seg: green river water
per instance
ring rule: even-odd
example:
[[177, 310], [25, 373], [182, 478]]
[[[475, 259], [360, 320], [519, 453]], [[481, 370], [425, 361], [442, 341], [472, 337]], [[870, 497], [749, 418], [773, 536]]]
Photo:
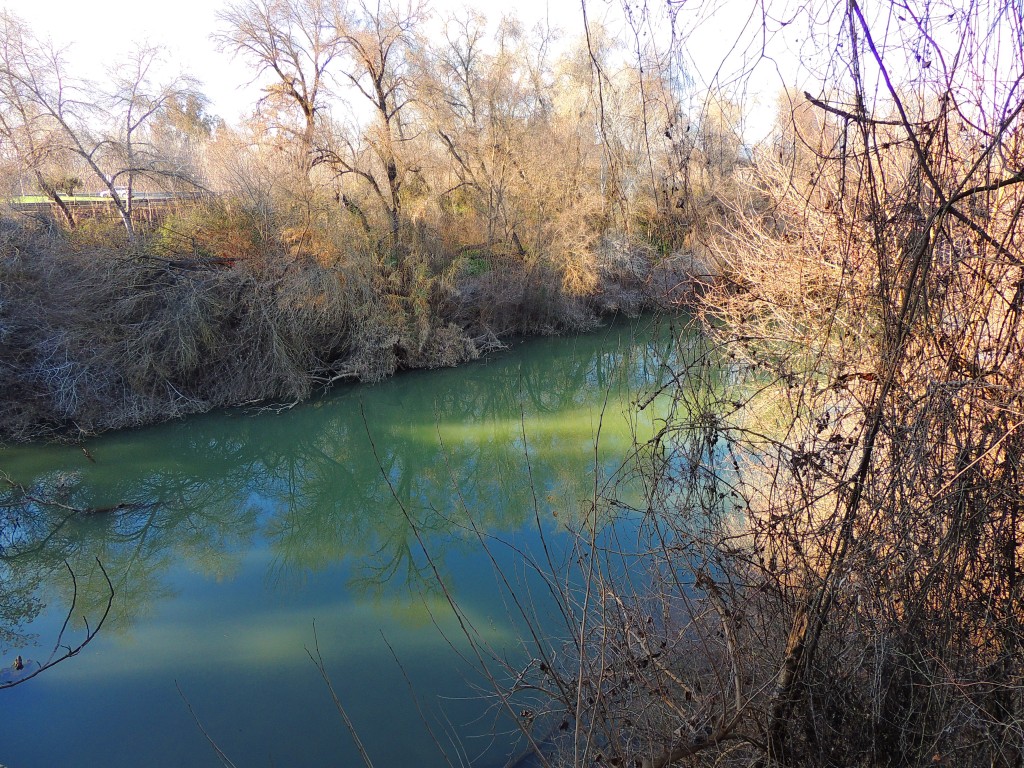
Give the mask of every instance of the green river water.
[[[528, 564], [545, 539], [557, 564], [565, 559], [572, 527], [593, 497], [610, 489], [634, 504], [641, 496], [626, 477], [635, 438], [644, 439], [660, 424], [659, 400], [638, 413], [634, 403], [670, 374], [665, 363], [679, 353], [680, 325], [646, 318], [576, 337], [528, 341], [479, 363], [454, 369], [406, 373], [380, 385], [343, 387], [314, 402], [275, 412], [227, 411], [146, 429], [105, 435], [80, 445], [15, 447], [0, 450], [0, 469], [28, 492], [1, 490], [0, 509], [7, 519], [0, 547], [0, 662], [8, 671], [17, 653], [31, 662], [46, 660], [72, 602], [75, 610], [63, 640], [74, 646], [101, 615], [109, 594], [98, 560], [115, 587], [111, 612], [97, 637], [79, 655], [0, 695], [0, 762], [10, 768], [216, 766], [222, 764], [190, 713], [238, 767], [360, 765], [359, 756], [306, 649], [314, 649], [314, 628], [327, 671], [376, 767], [446, 765], [423, 721], [430, 723], [453, 762], [501, 768], [518, 749], [508, 720], [493, 704], [444, 592], [454, 597], [476, 637], [514, 665], [530, 658], [519, 638], [523, 628], [494, 563], [548, 622], [541, 582]], [[629, 533], [629, 515], [614, 524]], [[545, 630], [558, 637], [557, 621]]]

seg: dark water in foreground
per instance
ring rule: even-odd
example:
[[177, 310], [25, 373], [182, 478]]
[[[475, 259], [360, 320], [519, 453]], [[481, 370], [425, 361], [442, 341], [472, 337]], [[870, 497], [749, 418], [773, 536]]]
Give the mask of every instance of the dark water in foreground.
[[[97, 558], [114, 584], [113, 608], [98, 637], [79, 655], [16, 688], [0, 691], [0, 762], [12, 768], [54, 766], [216, 766], [222, 764], [189, 713], [188, 702], [209, 735], [238, 767], [359, 765], [359, 757], [306, 650], [314, 647], [314, 626], [327, 671], [376, 766], [445, 765], [422, 720], [430, 722], [452, 759], [499, 767], [515, 749], [507, 720], [498, 713], [474, 664], [444, 591], [454, 597], [477, 638], [514, 663], [530, 657], [517, 638], [522, 626], [480, 538], [503, 570], [544, 615], [543, 593], [524, 556], [539, 553], [542, 534], [559, 560], [571, 542], [564, 525], [578, 520], [585, 501], [620, 475], [634, 444], [657, 428], [657, 403], [637, 415], [632, 403], [664, 377], [674, 330], [648, 320], [614, 325], [590, 336], [527, 342], [486, 362], [449, 370], [405, 374], [379, 386], [344, 388], [316, 402], [275, 413], [225, 412], [163, 426], [105, 436], [79, 446], [17, 448], [0, 451], [0, 468], [46, 506], [7, 492], [0, 509], [12, 518], [0, 543], [0, 664], [8, 668], [16, 655], [45, 660], [73, 601], [75, 611], [63, 641], [75, 645], [103, 612], [108, 592]], [[106, 510], [83, 516], [71, 509]], [[625, 481], [618, 492], [636, 495]]]

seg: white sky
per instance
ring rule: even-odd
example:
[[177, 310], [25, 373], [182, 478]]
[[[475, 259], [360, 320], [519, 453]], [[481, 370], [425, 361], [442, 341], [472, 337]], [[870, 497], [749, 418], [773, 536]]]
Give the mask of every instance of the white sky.
[[[137, 43], [145, 42], [167, 48], [172, 73], [184, 72], [197, 78], [211, 103], [210, 111], [233, 123], [250, 112], [261, 95], [258, 87], [249, 85], [254, 73], [244, 60], [218, 52], [210, 36], [219, 26], [215, 15], [227, 0], [122, 0], [118, 2], [84, 2], [80, 0], [0, 0], [0, 4], [27, 21], [38, 38], [48, 37], [61, 46], [70, 45], [69, 57], [79, 75], [98, 81]], [[684, 5], [678, 24], [688, 36], [687, 43], [691, 56], [691, 76], [701, 85], [715, 80], [728, 84], [730, 74], [743, 67], [745, 45], [732, 46], [753, 5], [750, 0], [692, 0]], [[511, 10], [528, 26], [546, 16], [553, 26], [561, 27], [568, 38], [578, 37], [583, 31], [579, 0], [519, 0], [513, 3], [496, 0], [431, 0], [430, 7], [440, 15], [468, 4], [478, 7], [492, 20]], [[770, 62], [761, 61], [758, 76], [749, 83], [743, 100], [753, 115], [747, 138], [765, 134], [783, 78]], [[619, 7], [618, 0], [586, 0], [591, 22], [600, 20]], [[790, 0], [775, 0], [772, 5], [785, 8]], [[788, 68], [793, 72], [795, 59], [790, 53]], [[780, 46], [785, 60], [787, 45]]]
[[251, 109], [259, 97], [259, 89], [245, 87], [253, 75], [243, 62], [218, 52], [209, 35], [217, 28], [216, 11], [225, 4], [220, 0], [127, 0], [115, 2], [83, 2], [79, 0], [6, 0], [6, 7], [27, 22], [39, 38], [50, 38], [60, 46], [71, 45], [68, 55], [77, 73], [93, 80], [103, 80], [105, 72], [117, 67], [119, 59], [137, 43], [158, 45], [167, 49], [172, 71], [191, 74], [202, 83], [202, 89], [211, 102], [211, 111], [233, 121]]
[[[217, 11], [226, 5], [226, 0], [128, 0], [117, 2], [84, 2], [80, 0], [0, 0], [0, 4], [28, 22], [37, 37], [51, 39], [60, 46], [71, 45], [69, 56], [77, 71], [90, 79], [100, 80], [135, 43], [145, 42], [166, 48], [173, 69], [195, 76], [202, 84], [202, 89], [211, 102], [211, 111], [231, 122], [251, 111], [260, 96], [259, 88], [246, 86], [254, 76], [251, 67], [243, 60], [218, 51], [209, 36], [218, 28]], [[554, 22], [562, 27], [578, 26], [579, 6], [571, 0], [553, 0], [549, 9], [543, 0], [524, 0], [516, 3], [478, 3], [490, 18], [513, 8], [524, 21], [538, 19], [547, 11]], [[434, 0], [429, 6], [436, 11], [461, 7], [465, 2]]]

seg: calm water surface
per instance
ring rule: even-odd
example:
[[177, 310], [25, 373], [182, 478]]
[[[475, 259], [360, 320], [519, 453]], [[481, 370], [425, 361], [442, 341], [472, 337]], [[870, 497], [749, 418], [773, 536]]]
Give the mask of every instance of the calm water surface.
[[[423, 721], [430, 723], [452, 758], [500, 767], [516, 749], [507, 719], [498, 713], [474, 664], [444, 591], [453, 596], [477, 637], [513, 663], [530, 657], [518, 639], [522, 626], [490, 559], [536, 604], [544, 622], [543, 591], [526, 558], [540, 553], [542, 534], [558, 560], [572, 541], [564, 527], [579, 519], [585, 502], [624, 474], [636, 436], [643, 439], [658, 426], [658, 402], [637, 414], [634, 402], [665, 377], [679, 329], [647, 319], [580, 337], [527, 342], [486, 362], [443, 371], [407, 373], [378, 386], [344, 388], [316, 402], [275, 413], [224, 412], [158, 427], [103, 436], [80, 446], [41, 446], [0, 450], [0, 468], [29, 493], [0, 496], [1, 510], [13, 518], [0, 545], [0, 664], [8, 668], [16, 655], [45, 661], [72, 602], [75, 611], [63, 641], [75, 644], [102, 613], [108, 593], [97, 559], [115, 585], [112, 611], [97, 638], [82, 653], [20, 686], [0, 692], [0, 762], [12, 768], [71, 766], [217, 766], [222, 764], [190, 713], [189, 704], [211, 738], [239, 766], [359, 765], [358, 755], [308, 654], [316, 637], [329, 675], [376, 766], [445, 765]], [[619, 482], [618, 494], [639, 498], [628, 482]], [[105, 510], [84, 516], [68, 510]]]

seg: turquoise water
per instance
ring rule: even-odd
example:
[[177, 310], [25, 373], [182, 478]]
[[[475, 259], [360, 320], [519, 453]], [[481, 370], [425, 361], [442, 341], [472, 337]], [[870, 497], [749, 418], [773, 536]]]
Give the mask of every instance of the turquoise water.
[[61, 642], [76, 645], [101, 616], [109, 594], [99, 561], [114, 586], [112, 608], [97, 638], [80, 653], [21, 686], [0, 691], [0, 763], [10, 766], [221, 766], [205, 734], [239, 766], [359, 765], [359, 755], [309, 654], [317, 641], [328, 674], [375, 766], [446, 765], [435, 738], [453, 761], [501, 767], [518, 748], [509, 718], [497, 705], [479, 659], [499, 677], [531, 658], [530, 647], [521, 641], [525, 623], [500, 574], [552, 638], [564, 631], [545, 602], [545, 586], [531, 563], [545, 561], [543, 542], [560, 570], [570, 557], [569, 527], [585, 530], [615, 522], [605, 495], [640, 504], [640, 489], [628, 479], [634, 445], [659, 427], [658, 401], [639, 413], [634, 404], [668, 375], [664, 361], [677, 353], [678, 329], [646, 319], [578, 337], [529, 341], [484, 361], [456, 369], [407, 373], [378, 386], [342, 388], [315, 402], [280, 410], [222, 412], [171, 424], [102, 436], [79, 446], [35, 446], [0, 450], [0, 468], [27, 493], [11, 490], [1, 500], [8, 519], [0, 564], [0, 664], [8, 668], [15, 657], [45, 661], [72, 606], [72, 619]]

